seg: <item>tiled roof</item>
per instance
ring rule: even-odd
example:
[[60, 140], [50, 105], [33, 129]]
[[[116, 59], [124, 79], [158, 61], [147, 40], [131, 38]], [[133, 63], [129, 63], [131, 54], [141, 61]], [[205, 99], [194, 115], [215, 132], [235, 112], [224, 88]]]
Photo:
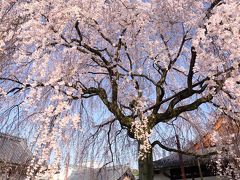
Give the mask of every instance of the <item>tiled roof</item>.
[[[180, 165], [179, 159], [179, 155], [176, 153], [174, 153], [170, 155], [159, 160], [155, 161], [154, 162], [154, 169], [157, 170], [167, 168], [172, 168], [179, 167]], [[197, 158], [193, 156], [186, 155], [182, 155], [183, 161], [183, 163], [184, 167], [195, 166], [197, 166]], [[209, 157], [205, 157], [207, 158], [201, 158], [201, 163], [205, 164], [211, 161], [211, 158]]]
[[32, 158], [32, 154], [30, 150], [28, 149], [27, 145], [26, 140], [23, 139], [18, 137], [7, 134], [0, 133], [0, 162], [3, 163], [7, 163], [19, 165], [24, 165], [28, 163], [31, 159]]
[[135, 179], [131, 172], [131, 171], [128, 167], [122, 166], [117, 166], [113, 167], [108, 167], [102, 168], [101, 171], [99, 171], [100, 169], [98, 168], [93, 168], [79, 167], [79, 169], [74, 170], [71, 175], [70, 174], [69, 180], [121, 180], [126, 176], [133, 180]]

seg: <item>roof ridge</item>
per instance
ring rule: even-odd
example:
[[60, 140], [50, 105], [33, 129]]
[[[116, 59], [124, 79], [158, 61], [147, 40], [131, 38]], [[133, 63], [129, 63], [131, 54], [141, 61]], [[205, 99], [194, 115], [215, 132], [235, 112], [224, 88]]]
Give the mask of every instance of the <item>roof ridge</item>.
[[0, 138], [4, 138], [13, 140], [21, 142], [22, 141], [26, 141], [26, 139], [16, 136], [10, 135], [12, 134], [2, 133], [0, 131]]

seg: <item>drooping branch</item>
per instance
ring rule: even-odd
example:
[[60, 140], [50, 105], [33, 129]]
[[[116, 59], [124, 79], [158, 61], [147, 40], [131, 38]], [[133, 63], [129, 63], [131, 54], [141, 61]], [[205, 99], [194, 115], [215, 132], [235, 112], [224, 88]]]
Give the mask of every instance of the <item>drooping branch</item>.
[[155, 141], [151, 144], [153, 148], [155, 146], [157, 145], [163, 149], [168, 151], [170, 152], [174, 152], [186, 155], [198, 157], [208, 157], [212, 155], [216, 155], [218, 153], [215, 151], [204, 154], [199, 154], [194, 152], [184, 151], [169, 147], [166, 146], [159, 141]]

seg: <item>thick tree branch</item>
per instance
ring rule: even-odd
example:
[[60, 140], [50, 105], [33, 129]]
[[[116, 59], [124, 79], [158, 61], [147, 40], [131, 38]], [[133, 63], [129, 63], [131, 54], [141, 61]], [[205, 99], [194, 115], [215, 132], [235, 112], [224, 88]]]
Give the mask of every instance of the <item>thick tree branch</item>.
[[216, 6], [220, 4], [223, 0], [214, 0], [211, 4], [209, 8], [207, 9], [206, 14], [204, 18], [204, 20], [209, 18], [211, 16], [211, 12]]
[[200, 154], [192, 152], [179, 150], [174, 148], [168, 147], [164, 145], [159, 141], [155, 141], [151, 144], [153, 148], [155, 146], [157, 145], [163, 149], [168, 151], [170, 152], [174, 152], [186, 155], [198, 157], [206, 157], [217, 154], [217, 152], [215, 151], [204, 154]]
[[191, 92], [192, 89], [192, 87], [193, 75], [194, 74], [193, 70], [195, 63], [197, 55], [194, 47], [192, 47], [191, 50], [191, 57], [189, 69], [187, 80], [188, 88]]
[[166, 80], [166, 79], [168, 72], [176, 62], [180, 55], [182, 51], [184, 45], [187, 40], [186, 38], [187, 34], [187, 33], [184, 32], [181, 43], [176, 56], [173, 60], [172, 57], [172, 56], [168, 47], [168, 45], [166, 41], [165, 42], [164, 38], [162, 34], [161, 37], [168, 53], [168, 57], [170, 61], [167, 69], [161, 68], [162, 72], [162, 75], [160, 79], [157, 83], [156, 88], [156, 102], [153, 108], [153, 114], [156, 114], [160, 108], [162, 100], [164, 96], [165, 92], [164, 88], [162, 87]]
[[162, 113], [158, 113], [154, 119], [155, 119], [155, 125], [160, 122], [166, 122], [173, 118], [174, 118], [180, 115], [181, 113], [194, 110], [198, 108], [201, 104], [208, 102], [212, 100], [213, 96], [209, 94], [209, 95], [200, 98], [189, 104], [181, 106], [174, 108], [169, 108], [166, 112]]

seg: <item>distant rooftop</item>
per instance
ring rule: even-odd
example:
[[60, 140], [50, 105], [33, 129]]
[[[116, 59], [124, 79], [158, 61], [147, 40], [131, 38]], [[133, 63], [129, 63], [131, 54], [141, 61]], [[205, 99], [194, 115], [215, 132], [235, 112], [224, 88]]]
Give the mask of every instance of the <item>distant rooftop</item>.
[[0, 133], [0, 138], [4, 138], [16, 141], [20, 141], [18, 142], [22, 141], [26, 141], [26, 139], [16, 136], [11, 135], [6, 133]]
[[[154, 169], [157, 170], [167, 168], [173, 168], [180, 167], [179, 156], [177, 153], [174, 153], [170, 155], [159, 160], [155, 161], [154, 162]], [[183, 159], [183, 163], [184, 167], [197, 166], [198, 164], [197, 157], [186, 155], [182, 155]], [[201, 162], [202, 164], [206, 164], [212, 161], [210, 157], [205, 157], [207, 158], [201, 158]]]
[[8, 163], [16, 165], [25, 165], [30, 161], [32, 157], [32, 153], [31, 152], [28, 148], [27, 146], [27, 142], [25, 139], [15, 136], [9, 135], [11, 134], [0, 133], [0, 162], [3, 163]]
[[121, 180], [125, 177], [129, 177], [131, 179], [129, 180], [133, 180], [135, 179], [129, 167], [125, 166], [116, 166], [114, 167], [105, 167], [101, 169], [102, 168], [94, 168], [84, 167], [80, 167], [74, 170], [70, 176], [69, 175], [69, 180], [77, 180], [81, 179], [88, 180]]

